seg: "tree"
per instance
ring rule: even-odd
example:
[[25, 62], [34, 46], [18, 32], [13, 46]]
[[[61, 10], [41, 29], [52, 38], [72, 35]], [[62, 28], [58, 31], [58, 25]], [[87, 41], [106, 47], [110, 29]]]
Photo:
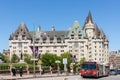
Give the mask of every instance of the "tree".
[[[63, 59], [63, 58], [67, 58], [67, 68], [69, 68], [72, 61], [72, 54], [68, 52], [66, 52], [60, 55], [61, 59], [61, 63]], [[62, 66], [63, 68], [63, 65]]]
[[44, 66], [55, 66], [57, 64], [55, 62], [58, 58], [56, 54], [48, 53], [46, 53], [42, 55], [42, 62]]
[[27, 54], [24, 54], [24, 61], [29, 64], [32, 64], [33, 62], [31, 59], [31, 55]]
[[1, 58], [5, 63], [11, 62], [10, 61], [10, 59], [8, 55], [3, 55], [2, 53]]
[[12, 63], [17, 63], [19, 61], [19, 57], [15, 54], [13, 54], [11, 60]]
[[81, 57], [80, 64], [81, 64], [86, 60], [84, 56], [82, 59]]
[[42, 58], [42, 54], [38, 54], [38, 60], [41, 60]]

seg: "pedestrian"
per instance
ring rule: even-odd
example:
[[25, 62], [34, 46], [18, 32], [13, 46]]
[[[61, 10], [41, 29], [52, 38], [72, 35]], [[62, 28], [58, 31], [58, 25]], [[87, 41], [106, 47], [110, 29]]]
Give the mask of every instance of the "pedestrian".
[[21, 78], [23, 73], [23, 68], [21, 66], [19, 70], [20, 76]]
[[12, 67], [12, 72], [13, 76], [16, 76], [16, 68], [14, 67]]
[[13, 66], [11, 69], [12, 77], [14, 72], [13, 70]]

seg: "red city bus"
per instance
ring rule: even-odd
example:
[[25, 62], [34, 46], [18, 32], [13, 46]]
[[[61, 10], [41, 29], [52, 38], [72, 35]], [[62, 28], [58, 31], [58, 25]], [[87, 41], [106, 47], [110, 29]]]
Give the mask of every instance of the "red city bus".
[[81, 65], [81, 71], [80, 72], [82, 77], [97, 77], [108, 76], [109, 74], [109, 66], [104, 64], [102, 64], [95, 62], [83, 62]]

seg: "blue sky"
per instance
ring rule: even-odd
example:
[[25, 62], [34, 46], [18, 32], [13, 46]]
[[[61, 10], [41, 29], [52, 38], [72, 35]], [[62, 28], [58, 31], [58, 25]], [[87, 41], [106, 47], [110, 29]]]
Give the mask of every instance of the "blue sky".
[[[9, 36], [17, 29], [21, 22], [24, 22], [30, 31], [32, 31], [36, 29], [38, 25], [40, 25], [42, 30], [43, 31], [47, 30], [51, 30], [51, 26], [54, 25], [57, 31], [58, 30], [66, 30], [70, 28], [75, 20], [79, 21], [79, 22], [81, 26], [82, 27], [88, 14], [89, 10], [91, 11], [94, 22], [98, 25], [99, 28], [102, 28], [106, 35], [108, 36], [109, 40], [109, 51], [117, 50], [120, 49], [120, 45], [119, 40], [120, 42], [120, 35], [119, 37], [120, 31], [120, 0], [0, 0], [0, 33], [1, 37], [0, 42], [0, 52], [2, 52], [4, 48], [5, 49], [9, 49]], [[34, 23], [34, 27], [33, 25]]]

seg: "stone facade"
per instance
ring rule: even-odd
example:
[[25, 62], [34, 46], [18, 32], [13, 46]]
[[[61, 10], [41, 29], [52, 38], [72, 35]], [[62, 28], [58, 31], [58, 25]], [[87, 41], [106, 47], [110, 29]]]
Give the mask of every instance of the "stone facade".
[[111, 51], [109, 55], [109, 59], [110, 67], [111, 69], [115, 68], [120, 69], [120, 52], [115, 51]]
[[[81, 27], [77, 21], [74, 22], [72, 27], [69, 29], [65, 31], [59, 31], [55, 30], [55, 28], [53, 25], [51, 31], [41, 31], [40, 27], [39, 25], [37, 31], [31, 32], [29, 31], [24, 23], [21, 23], [17, 30], [12, 34], [10, 36], [9, 42], [10, 48], [10, 52], [11, 56], [13, 53], [20, 55], [21, 53], [25, 54], [23, 53], [33, 54], [31, 48], [30, 50], [30, 46], [34, 46], [38, 47], [38, 53], [41, 54], [47, 53], [51, 53], [59, 55], [62, 53], [67, 52], [73, 53], [71, 54], [77, 57], [78, 62], [81, 58], [85, 57], [87, 61], [92, 60], [94, 60], [100, 62], [104, 62], [108, 63], [109, 59], [108, 52], [108, 48], [109, 42], [106, 35], [104, 33], [102, 29], [99, 29], [97, 25], [93, 22], [92, 17], [90, 11], [87, 16], [83, 27]], [[34, 43], [36, 44], [33, 44]]]

